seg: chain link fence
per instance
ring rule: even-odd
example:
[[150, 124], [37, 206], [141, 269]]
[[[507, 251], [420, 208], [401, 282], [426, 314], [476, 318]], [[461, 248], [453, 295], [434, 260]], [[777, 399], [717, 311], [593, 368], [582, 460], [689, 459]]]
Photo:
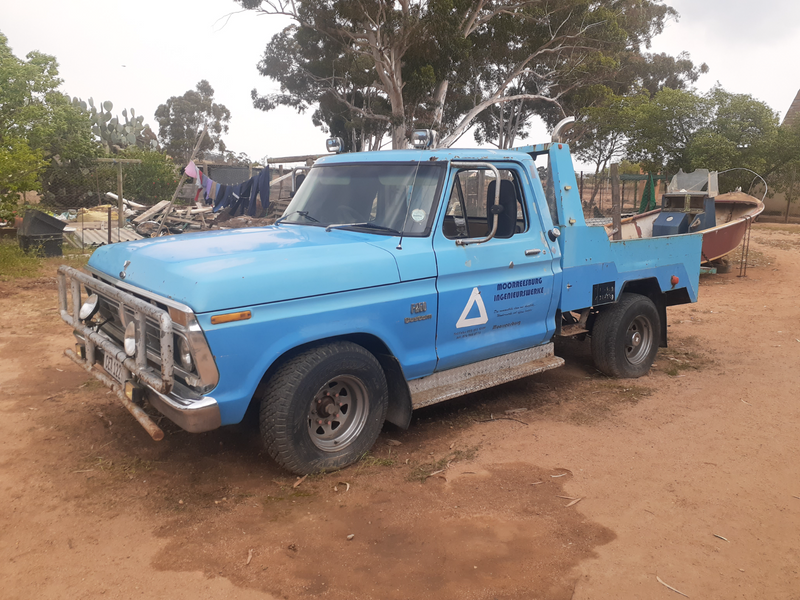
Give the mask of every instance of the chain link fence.
[[[157, 156], [157, 162], [126, 159], [115, 161], [98, 161], [89, 163], [84, 166], [53, 164], [42, 177], [41, 191], [23, 193], [15, 225], [18, 229], [22, 226], [27, 209], [33, 209], [54, 217], [65, 224], [62, 236], [65, 247], [71, 246], [82, 251], [102, 244], [139, 239], [140, 235], [128, 227], [120, 228], [118, 189], [120, 176], [125, 199], [141, 205], [150, 206], [162, 200], [171, 198], [178, 180], [177, 171], [172, 164]], [[135, 212], [127, 208], [123, 212], [123, 221]]]

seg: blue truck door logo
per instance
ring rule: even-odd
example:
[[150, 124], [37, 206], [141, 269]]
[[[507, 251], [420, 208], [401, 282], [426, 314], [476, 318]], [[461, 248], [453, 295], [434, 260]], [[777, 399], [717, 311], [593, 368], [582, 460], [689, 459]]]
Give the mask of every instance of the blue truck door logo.
[[[456, 328], [462, 328], [485, 324], [488, 320], [487, 312], [478, 288], [474, 287], [467, 303], [456, 324]], [[474, 306], [477, 306], [479, 312], [478, 316], [467, 318]]]

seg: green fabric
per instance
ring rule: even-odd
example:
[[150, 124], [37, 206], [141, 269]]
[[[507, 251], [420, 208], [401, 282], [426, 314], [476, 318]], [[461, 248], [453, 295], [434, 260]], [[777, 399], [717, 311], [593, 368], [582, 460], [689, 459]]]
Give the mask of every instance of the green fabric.
[[656, 208], [655, 187], [652, 173], [648, 173], [648, 176], [643, 193], [639, 210], [640, 214], [651, 210], [655, 210]]

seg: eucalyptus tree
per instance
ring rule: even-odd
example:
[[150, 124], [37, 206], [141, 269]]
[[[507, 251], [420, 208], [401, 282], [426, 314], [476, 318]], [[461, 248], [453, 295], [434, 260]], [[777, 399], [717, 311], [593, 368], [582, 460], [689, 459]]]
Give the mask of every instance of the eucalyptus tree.
[[565, 114], [564, 101], [578, 90], [616, 76], [623, 61], [621, 55], [640, 52], [663, 27], [666, 20], [676, 15], [674, 10], [657, 0], [237, 0], [243, 7], [263, 14], [289, 17], [294, 23], [271, 40], [258, 67], [262, 74], [280, 83], [281, 93], [261, 95], [253, 89], [254, 105], [267, 111], [281, 104], [302, 111], [326, 98], [339, 109], [317, 113], [320, 124], [332, 115], [350, 114], [353, 128], [369, 124], [369, 135], [376, 136], [386, 130], [395, 148], [405, 147], [409, 129], [420, 123], [443, 131], [442, 146], [450, 146], [490, 107], [513, 104], [527, 111], [503, 120], [503, 126], [485, 126], [487, 137], [503, 132], [506, 141], [521, 133], [530, 114]]
[[158, 138], [164, 150], [178, 162], [187, 162], [195, 145], [198, 136], [207, 123], [208, 129], [199, 149], [200, 154], [206, 151], [218, 150], [222, 153], [227, 149], [221, 135], [228, 132], [228, 125], [231, 117], [230, 112], [224, 105], [214, 102], [214, 90], [207, 80], [201, 80], [193, 90], [189, 90], [182, 95], [170, 97], [165, 103], [158, 106], [155, 116], [159, 126]]

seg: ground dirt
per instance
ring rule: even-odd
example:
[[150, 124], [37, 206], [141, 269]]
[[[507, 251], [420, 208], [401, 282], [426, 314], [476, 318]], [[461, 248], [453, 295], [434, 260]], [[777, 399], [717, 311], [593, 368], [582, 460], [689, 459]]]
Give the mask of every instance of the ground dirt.
[[369, 456], [344, 471], [299, 480], [276, 467], [264, 454], [253, 421], [201, 435], [185, 434], [165, 421], [166, 439], [155, 443], [101, 385], [62, 355], [74, 340], [56, 310], [55, 280], [48, 277], [0, 283], [0, 492], [0, 597], [11, 599], [119, 598], [366, 599], [510, 600], [544, 599], [679, 598], [665, 583], [692, 598], [800, 599], [800, 306], [800, 225], [756, 225], [752, 236], [753, 263], [745, 278], [738, 278], [738, 262], [730, 274], [702, 276], [699, 303], [670, 308], [669, 347], [660, 351], [650, 375], [636, 380], [610, 380], [593, 369], [588, 340], [559, 343], [556, 351], [567, 360], [565, 367], [417, 412], [408, 432], [387, 427]]

